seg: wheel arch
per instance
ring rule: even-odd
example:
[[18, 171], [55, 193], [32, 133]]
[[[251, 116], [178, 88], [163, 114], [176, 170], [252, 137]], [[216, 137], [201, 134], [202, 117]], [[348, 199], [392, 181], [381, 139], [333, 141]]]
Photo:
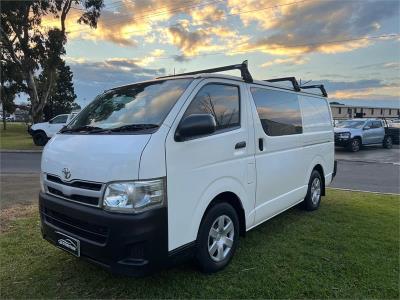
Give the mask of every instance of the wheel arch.
[[353, 137], [353, 139], [357, 139], [360, 140], [360, 144], [362, 145], [362, 137], [359, 135], [357, 135]]
[[230, 191], [225, 191], [227, 192], [222, 192], [214, 197], [209, 204], [203, 214], [200, 224], [202, 223], [204, 218], [209, 210], [214, 206], [219, 203], [227, 203], [231, 205], [235, 210], [238, 216], [239, 222], [239, 231], [241, 236], [245, 236], [246, 230], [246, 222], [245, 211], [243, 207], [242, 203], [239, 197], [234, 193]]
[[46, 132], [42, 129], [37, 129], [32, 131], [32, 136], [39, 133], [44, 133], [48, 139], [48, 136]]

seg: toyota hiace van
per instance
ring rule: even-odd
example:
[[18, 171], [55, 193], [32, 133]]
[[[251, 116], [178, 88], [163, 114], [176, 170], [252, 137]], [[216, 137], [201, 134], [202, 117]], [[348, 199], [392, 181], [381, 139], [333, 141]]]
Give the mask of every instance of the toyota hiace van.
[[[46, 145], [42, 155], [40, 205], [42, 236], [57, 247], [118, 273], [137, 275], [146, 274], [186, 258], [194, 258], [203, 272], [215, 272], [224, 268], [232, 259], [241, 236], [261, 223], [298, 204], [310, 211], [318, 209], [322, 196], [335, 175], [333, 122], [324, 86], [299, 86], [294, 77], [254, 81], [245, 63], [165, 77], [115, 88], [104, 92], [85, 108]], [[217, 74], [217, 72], [240, 69], [241, 77]], [[305, 91], [312, 88], [321, 90], [323, 96]]]

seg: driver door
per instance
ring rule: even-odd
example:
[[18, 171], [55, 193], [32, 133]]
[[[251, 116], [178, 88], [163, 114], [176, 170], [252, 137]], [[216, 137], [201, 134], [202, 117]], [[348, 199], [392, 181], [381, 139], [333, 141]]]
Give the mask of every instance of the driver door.
[[363, 144], [370, 144], [374, 143], [374, 130], [373, 126], [372, 121], [369, 121], [364, 125], [363, 130], [363, 136], [362, 140]]
[[[254, 208], [255, 180], [254, 148], [251, 136], [253, 132], [249, 126], [248, 109], [248, 100], [244, 84], [225, 80], [207, 79], [199, 84], [185, 103], [171, 128], [166, 141], [167, 182], [168, 198], [173, 200], [168, 203], [168, 214], [174, 218], [168, 218], [169, 234], [169, 250], [174, 249], [196, 239], [198, 227], [205, 209], [210, 201], [221, 192], [230, 191], [235, 193], [241, 200], [246, 214]], [[184, 118], [194, 114], [211, 114], [216, 122], [216, 131], [211, 134], [191, 137], [182, 141], [177, 141], [175, 137], [179, 124]]]

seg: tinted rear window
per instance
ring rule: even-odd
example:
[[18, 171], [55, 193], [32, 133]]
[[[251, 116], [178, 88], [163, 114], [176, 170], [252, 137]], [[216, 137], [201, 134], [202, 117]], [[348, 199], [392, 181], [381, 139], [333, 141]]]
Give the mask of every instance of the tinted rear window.
[[302, 121], [300, 108], [298, 98], [296, 94], [285, 92], [260, 88], [252, 87], [251, 91], [257, 110], [262, 126], [266, 134], [270, 136], [279, 136], [297, 134], [302, 133]]

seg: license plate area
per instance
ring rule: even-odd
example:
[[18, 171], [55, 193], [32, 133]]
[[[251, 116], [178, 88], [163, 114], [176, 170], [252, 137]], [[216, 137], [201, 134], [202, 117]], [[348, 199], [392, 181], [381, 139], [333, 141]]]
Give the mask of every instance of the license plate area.
[[55, 233], [56, 235], [55, 242], [58, 247], [78, 257], [80, 256], [80, 242], [79, 240], [61, 232], [57, 231]]

